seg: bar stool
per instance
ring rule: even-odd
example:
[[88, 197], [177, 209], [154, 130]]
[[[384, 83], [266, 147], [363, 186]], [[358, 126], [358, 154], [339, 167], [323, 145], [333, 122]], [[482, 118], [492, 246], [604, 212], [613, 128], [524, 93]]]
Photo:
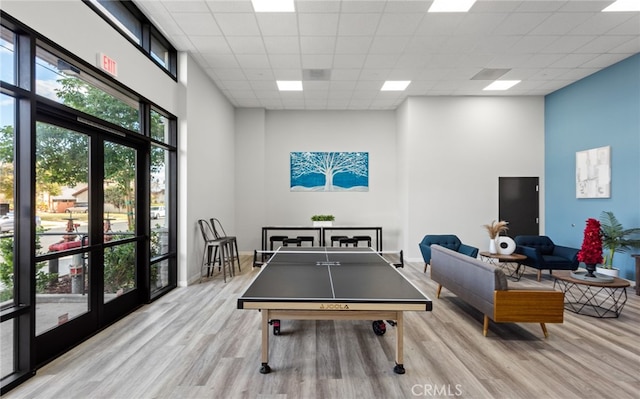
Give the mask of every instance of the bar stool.
[[332, 248], [334, 246], [334, 242], [336, 242], [340, 243], [341, 238], [342, 239], [349, 238], [346, 236], [339, 236], [333, 235], [335, 236], [331, 236], [331, 244]]
[[310, 242], [312, 247], [313, 247], [315, 242], [315, 238], [312, 236], [297, 236], [297, 239], [299, 239], [301, 243], [306, 242]]
[[239, 273], [241, 270], [241, 268], [236, 236], [229, 236], [224, 229], [220, 221], [216, 218], [210, 218], [211, 226], [216, 239], [225, 239], [229, 240], [229, 247], [230, 255], [232, 263], [232, 268], [234, 262], [237, 261], [238, 269]]
[[301, 246], [301, 240], [298, 238], [286, 238], [282, 240], [283, 247], [284, 246], [290, 246], [290, 244], [294, 244], [299, 247]]
[[222, 270], [224, 283], [226, 283], [226, 267], [230, 267], [229, 275], [233, 277], [233, 260], [230, 254], [230, 240], [224, 238], [216, 239], [210, 224], [206, 220], [200, 219], [198, 222], [204, 242], [201, 266], [201, 276], [200, 280], [202, 280], [204, 267], [207, 266], [207, 277], [210, 277], [212, 273], [211, 269], [215, 267], [216, 259], [219, 263], [219, 265]]
[[274, 242], [284, 242], [284, 240], [288, 239], [288, 236], [275, 235], [269, 237], [270, 245], [270, 250], [272, 251], [274, 246]]
[[343, 245], [347, 247], [350, 245], [354, 246], [352, 247], [357, 247], [358, 245], [358, 240], [357, 240], [354, 238], [344, 237], [339, 240], [339, 246], [342, 247]]
[[370, 236], [363, 235], [359, 235], [357, 236], [353, 236], [353, 240], [354, 239], [358, 242], [362, 242], [366, 241], [367, 243], [367, 247], [371, 247], [371, 242], [372, 240]]

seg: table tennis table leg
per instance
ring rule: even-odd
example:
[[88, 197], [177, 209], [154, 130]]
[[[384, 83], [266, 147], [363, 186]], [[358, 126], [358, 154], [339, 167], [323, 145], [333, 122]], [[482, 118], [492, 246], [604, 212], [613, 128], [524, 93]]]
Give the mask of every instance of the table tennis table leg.
[[396, 321], [396, 364], [394, 368], [394, 372], [398, 374], [404, 374], [405, 372], [403, 361], [403, 312], [398, 310]]
[[268, 364], [269, 340], [269, 313], [270, 313], [268, 309], [261, 309], [262, 317], [262, 362], [260, 370], [260, 373], [265, 374], [270, 373], [271, 370]]

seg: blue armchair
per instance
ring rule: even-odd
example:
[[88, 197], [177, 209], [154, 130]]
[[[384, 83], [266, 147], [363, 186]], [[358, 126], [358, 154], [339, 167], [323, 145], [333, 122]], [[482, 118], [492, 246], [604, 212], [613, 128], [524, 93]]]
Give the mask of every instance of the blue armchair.
[[431, 250], [430, 246], [433, 244], [439, 245], [452, 250], [469, 256], [473, 258], [476, 258], [478, 254], [478, 248], [463, 244], [456, 235], [426, 235], [419, 244], [420, 249], [425, 263], [424, 272], [426, 273], [427, 268], [430, 263], [431, 257]]
[[579, 263], [577, 256], [579, 249], [556, 245], [548, 236], [524, 235], [515, 237], [516, 248], [515, 252], [527, 256], [526, 260], [522, 261], [524, 265], [538, 269], [537, 280], [541, 281], [541, 274], [542, 270], [548, 269], [551, 275], [552, 270], [577, 270]]

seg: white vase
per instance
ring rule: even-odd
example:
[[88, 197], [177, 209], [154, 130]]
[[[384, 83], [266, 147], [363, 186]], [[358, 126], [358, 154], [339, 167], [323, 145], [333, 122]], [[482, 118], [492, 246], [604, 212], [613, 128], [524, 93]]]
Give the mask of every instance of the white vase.
[[596, 266], [596, 273], [614, 277], [618, 277], [619, 275], [619, 269], [615, 268], [607, 269], [609, 268], [602, 268], [598, 266]]
[[490, 239], [489, 244], [489, 253], [494, 254], [498, 253], [497, 252], [496, 239]]
[[511, 238], [507, 236], [500, 236], [493, 240], [497, 242], [497, 250], [499, 254], [504, 255], [510, 255], [514, 253], [516, 248], [515, 241]]
[[313, 221], [313, 227], [331, 227], [333, 222], [331, 221]]

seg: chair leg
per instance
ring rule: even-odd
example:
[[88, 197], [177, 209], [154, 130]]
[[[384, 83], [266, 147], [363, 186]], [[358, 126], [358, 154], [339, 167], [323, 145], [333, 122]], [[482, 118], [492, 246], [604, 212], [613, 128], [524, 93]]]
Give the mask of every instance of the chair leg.
[[540, 282], [541, 280], [541, 273], [542, 275], [541, 271], [542, 273], [541, 269], [538, 269], [537, 274], [537, 281]]
[[426, 273], [428, 267], [428, 263], [425, 262], [423, 273]]
[[440, 284], [439, 283], [437, 287], [436, 298], [438, 298], [439, 300], [441, 292], [442, 288], [442, 285]]
[[483, 336], [487, 336], [489, 324], [489, 319], [487, 315], [484, 315], [483, 328]]
[[235, 240], [233, 241], [236, 258], [238, 265], [238, 271], [241, 272], [240, 263], [239, 253], [237, 244], [237, 240]]

